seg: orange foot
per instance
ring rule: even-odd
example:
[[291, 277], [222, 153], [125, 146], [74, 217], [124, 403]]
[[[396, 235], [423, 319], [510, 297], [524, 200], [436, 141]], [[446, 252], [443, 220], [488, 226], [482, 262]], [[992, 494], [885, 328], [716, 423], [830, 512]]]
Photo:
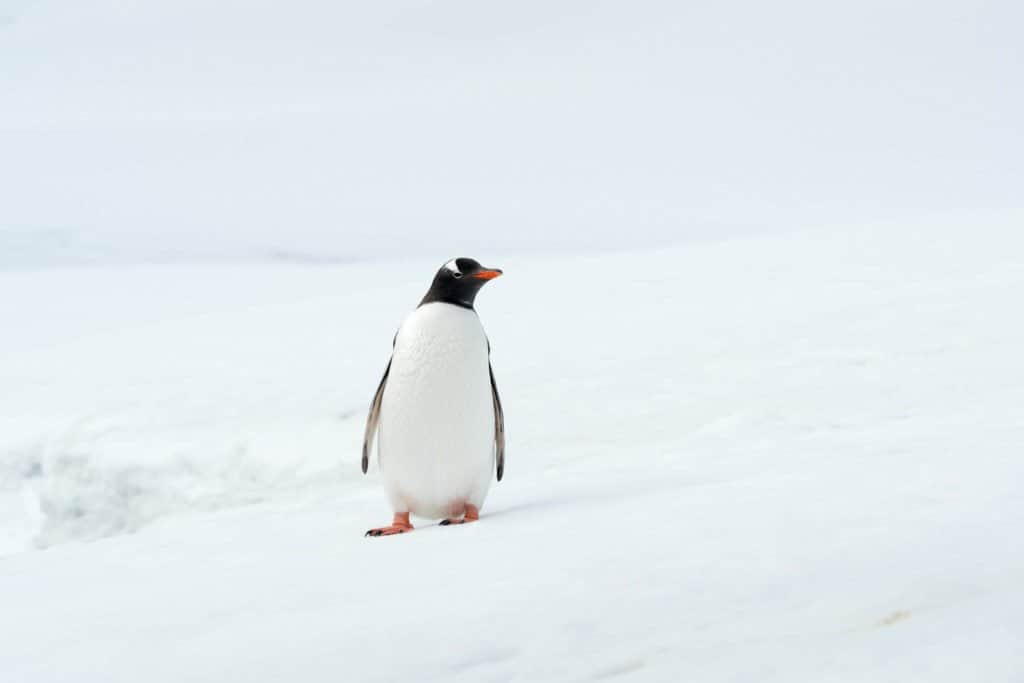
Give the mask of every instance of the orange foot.
[[446, 519], [440, 522], [440, 525], [451, 525], [462, 524], [477, 521], [479, 520], [479, 511], [474, 505], [467, 504], [465, 508], [464, 519], [452, 518]]
[[392, 525], [385, 527], [372, 529], [366, 532], [365, 536], [384, 536], [404, 533], [410, 531], [414, 528], [410, 522], [408, 512], [400, 513], [395, 512]]

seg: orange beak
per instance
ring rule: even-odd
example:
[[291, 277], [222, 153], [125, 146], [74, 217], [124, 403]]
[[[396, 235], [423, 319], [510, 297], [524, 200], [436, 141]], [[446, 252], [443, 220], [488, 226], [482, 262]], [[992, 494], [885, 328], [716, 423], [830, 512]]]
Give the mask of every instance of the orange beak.
[[478, 279], [490, 280], [500, 276], [504, 272], [499, 269], [492, 269], [488, 270], [483, 270], [475, 274], [471, 276]]

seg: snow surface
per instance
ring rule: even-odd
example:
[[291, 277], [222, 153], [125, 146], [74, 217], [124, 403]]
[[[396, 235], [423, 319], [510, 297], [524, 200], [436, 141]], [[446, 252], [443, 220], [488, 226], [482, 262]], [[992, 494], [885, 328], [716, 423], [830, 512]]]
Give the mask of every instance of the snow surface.
[[365, 411], [387, 358], [394, 329], [450, 253], [428, 260], [347, 265], [153, 266], [0, 272], [0, 539], [0, 681], [539, 681], [543, 680], [1024, 681], [1024, 494], [1024, 361], [1024, 235], [1021, 216], [1004, 213], [954, 221], [803, 232], [669, 248], [541, 257], [469, 254], [506, 270], [478, 299], [507, 416], [509, 447], [505, 481], [494, 486], [480, 523], [453, 528], [422, 525], [410, 535], [370, 540], [361, 533], [390, 517], [378, 474], [359, 474], [359, 444]]

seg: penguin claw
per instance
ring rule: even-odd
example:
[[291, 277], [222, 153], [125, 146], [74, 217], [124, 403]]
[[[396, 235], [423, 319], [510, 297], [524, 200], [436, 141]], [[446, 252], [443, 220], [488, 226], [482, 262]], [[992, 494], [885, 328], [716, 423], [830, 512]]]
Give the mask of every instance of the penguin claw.
[[365, 533], [364, 537], [373, 537], [393, 535], [404, 533], [413, 530], [413, 527], [409, 520], [409, 513], [396, 513], [392, 525], [385, 527], [370, 529]]
[[441, 521], [439, 525], [443, 526], [454, 525], [459, 525], [467, 523], [474, 522], [479, 520], [479, 511], [475, 506], [467, 504], [465, 507], [465, 516], [462, 518], [448, 518]]
[[390, 527], [377, 528], [369, 530], [365, 533], [365, 537], [373, 537], [393, 535], [404, 533], [413, 529], [411, 527], [397, 526], [388, 526]]

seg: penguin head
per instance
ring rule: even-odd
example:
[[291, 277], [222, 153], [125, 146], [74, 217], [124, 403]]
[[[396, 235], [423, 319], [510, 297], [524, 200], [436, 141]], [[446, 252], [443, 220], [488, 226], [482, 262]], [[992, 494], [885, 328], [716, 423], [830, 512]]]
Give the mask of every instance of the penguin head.
[[501, 270], [486, 268], [474, 259], [461, 257], [450, 260], [439, 269], [426, 295], [419, 305], [436, 302], [444, 302], [472, 309], [476, 295], [485, 283], [503, 274]]

